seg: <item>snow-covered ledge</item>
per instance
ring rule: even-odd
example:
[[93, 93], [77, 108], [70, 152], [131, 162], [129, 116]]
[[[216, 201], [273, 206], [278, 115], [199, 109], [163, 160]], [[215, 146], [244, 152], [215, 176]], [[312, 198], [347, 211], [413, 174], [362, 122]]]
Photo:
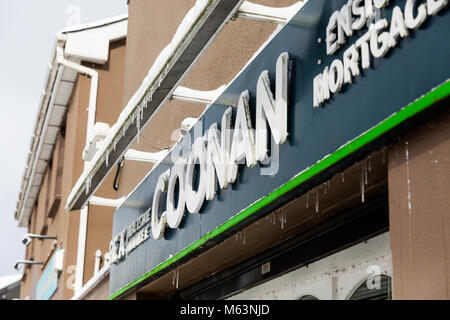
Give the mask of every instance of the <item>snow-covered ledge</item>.
[[291, 17], [293, 12], [296, 13], [300, 8], [303, 4], [304, 1], [300, 1], [291, 6], [282, 8], [276, 8], [253, 3], [249, 1], [244, 1], [244, 2], [239, 9], [236, 16], [239, 18], [261, 21], [270, 22], [280, 24], [286, 24]]
[[153, 117], [164, 103], [169, 100], [173, 92], [189, 70], [191, 66], [212, 42], [216, 34], [220, 32], [228, 21], [235, 15], [243, 0], [198, 0], [194, 6], [185, 17], [176, 32], [172, 40], [159, 55], [142, 84], [123, 110], [117, 122], [112, 127], [102, 145], [79, 178], [67, 200], [65, 210], [69, 211], [82, 208], [104, 180], [115, 165], [139, 136], [141, 131]]
[[212, 104], [228, 86], [224, 85], [215, 90], [207, 91], [202, 91], [188, 88], [180, 86], [177, 87], [173, 93], [172, 98], [173, 100], [189, 102], [205, 104]]

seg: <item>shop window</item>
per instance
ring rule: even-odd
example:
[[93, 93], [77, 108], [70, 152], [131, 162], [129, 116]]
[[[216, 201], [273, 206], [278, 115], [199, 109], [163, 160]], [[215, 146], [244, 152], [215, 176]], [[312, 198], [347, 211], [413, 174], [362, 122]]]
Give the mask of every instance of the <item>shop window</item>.
[[371, 281], [369, 278], [369, 281], [364, 281], [360, 286], [353, 294], [349, 300], [392, 300], [391, 281], [391, 277], [384, 275], [380, 275], [379, 283], [377, 283], [377, 280]]

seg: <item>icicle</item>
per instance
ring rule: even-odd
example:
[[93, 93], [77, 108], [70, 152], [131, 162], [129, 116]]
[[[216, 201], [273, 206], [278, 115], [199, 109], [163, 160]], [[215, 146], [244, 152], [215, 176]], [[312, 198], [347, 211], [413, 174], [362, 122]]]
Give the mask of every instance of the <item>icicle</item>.
[[308, 210], [309, 206], [309, 195], [307, 192], [306, 197], [306, 207]]
[[246, 235], [244, 230], [242, 233], [243, 241], [243, 245], [247, 244], [246, 243]]
[[364, 183], [361, 183], [361, 202], [364, 203], [365, 201], [365, 187]]
[[106, 154], [105, 161], [106, 163], [106, 167], [109, 167], [109, 151], [107, 151]]
[[318, 213], [319, 211], [319, 201], [318, 192], [316, 188], [315, 206], [315, 212]]
[[173, 271], [172, 281], [172, 285], [175, 285], [176, 271]]
[[361, 200], [362, 203], [364, 203], [365, 199], [365, 185], [364, 176], [364, 172], [363, 168], [359, 168], [359, 164], [358, 167], [360, 170], [359, 180], [360, 184]]
[[330, 183], [330, 179], [329, 181], [325, 182], [323, 186], [324, 188], [324, 194], [327, 194], [329, 190], [330, 192], [331, 190]]
[[91, 187], [92, 176], [91, 175], [87, 177], [86, 184], [86, 195], [88, 194]]
[[177, 269], [176, 272], [176, 289], [180, 288], [179, 287], [179, 269]]
[[405, 141], [405, 156], [407, 163], [409, 160], [409, 154], [408, 141]]
[[286, 213], [285, 213], [284, 209], [281, 209], [280, 221], [281, 223], [281, 229], [284, 229], [284, 227], [287, 221], [286, 217]]
[[408, 207], [408, 211], [410, 215], [412, 210], [412, 205], [411, 186], [410, 172], [409, 153], [409, 145], [407, 139], [405, 142], [405, 155], [406, 161], [407, 181], [407, 189]]
[[366, 186], [368, 183], [368, 179], [367, 164], [365, 159], [364, 162], [364, 166], [363, 164], [364, 172], [364, 182]]
[[141, 121], [144, 117], [144, 105], [147, 105], [144, 103], [142, 103], [138, 111], [138, 138], [137, 140], [139, 144], [139, 141], [141, 133]]
[[137, 141], [139, 144], [140, 137], [140, 133], [141, 125], [140, 127], [141, 122], [140, 119], [141, 121], [140, 112], [140, 106], [137, 112], [137, 119], [136, 123], [137, 127]]
[[149, 96], [151, 102], [153, 99], [153, 95], [155, 91], [153, 85], [150, 89], [150, 95]]

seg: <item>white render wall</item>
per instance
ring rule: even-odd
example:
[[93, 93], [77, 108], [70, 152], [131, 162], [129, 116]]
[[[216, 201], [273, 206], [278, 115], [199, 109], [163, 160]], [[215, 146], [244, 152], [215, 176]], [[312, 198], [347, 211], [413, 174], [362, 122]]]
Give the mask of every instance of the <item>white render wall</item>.
[[229, 298], [231, 300], [239, 299], [250, 300], [258, 300], [262, 299], [271, 300], [295, 300], [307, 295], [312, 295], [321, 300], [340, 300], [349, 299], [359, 286], [370, 277], [374, 276], [372, 272], [378, 267], [380, 273], [392, 277], [392, 264], [389, 232], [383, 234], [332, 255], [279, 277], [240, 293]]

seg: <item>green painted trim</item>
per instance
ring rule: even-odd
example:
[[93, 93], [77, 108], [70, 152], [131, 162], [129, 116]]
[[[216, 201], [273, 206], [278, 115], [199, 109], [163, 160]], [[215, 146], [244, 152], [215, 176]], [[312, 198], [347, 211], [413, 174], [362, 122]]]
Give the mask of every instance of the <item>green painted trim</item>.
[[440, 100], [450, 95], [450, 80], [447, 81], [420, 98], [405, 107], [385, 120], [345, 145], [316, 164], [308, 168], [280, 187], [242, 211], [222, 225], [207, 234], [169, 259], [163, 262], [153, 269], [127, 285], [123, 287], [110, 296], [108, 300], [116, 299], [141, 282], [170, 266], [172, 264], [199, 248], [209, 240], [216, 237], [247, 218], [285, 194], [289, 191], [315, 176], [356, 151], [379, 137], [418, 113], [428, 108]]

